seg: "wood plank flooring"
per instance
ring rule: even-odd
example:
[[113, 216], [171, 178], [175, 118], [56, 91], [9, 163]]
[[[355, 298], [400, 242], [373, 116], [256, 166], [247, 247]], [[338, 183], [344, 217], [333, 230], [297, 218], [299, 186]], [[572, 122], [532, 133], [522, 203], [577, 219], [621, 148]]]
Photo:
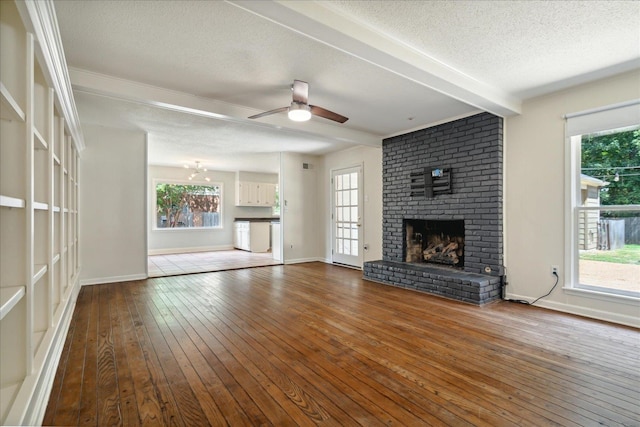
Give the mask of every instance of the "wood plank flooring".
[[82, 287], [48, 403], [44, 424], [95, 426], [115, 425], [240, 426], [273, 425], [375, 426], [380, 425], [415, 426], [431, 425], [464, 426], [640, 426], [640, 330], [503, 301], [479, 307], [365, 281], [359, 271], [318, 263], [309, 263], [150, 279], [143, 281]]

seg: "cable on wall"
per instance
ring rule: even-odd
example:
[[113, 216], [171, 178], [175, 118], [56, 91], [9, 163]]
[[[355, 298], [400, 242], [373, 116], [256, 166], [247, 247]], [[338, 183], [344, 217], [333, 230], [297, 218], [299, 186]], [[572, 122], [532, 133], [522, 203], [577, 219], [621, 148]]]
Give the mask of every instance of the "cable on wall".
[[534, 304], [541, 299], [546, 297], [550, 295], [559, 283], [559, 276], [557, 272], [553, 272], [553, 274], [556, 278], [555, 284], [552, 287], [549, 292], [544, 295], [537, 298], [534, 301], [530, 302], [525, 300], [515, 299], [506, 299], [506, 301], [511, 302], [513, 302], [528, 305], [532, 305]]

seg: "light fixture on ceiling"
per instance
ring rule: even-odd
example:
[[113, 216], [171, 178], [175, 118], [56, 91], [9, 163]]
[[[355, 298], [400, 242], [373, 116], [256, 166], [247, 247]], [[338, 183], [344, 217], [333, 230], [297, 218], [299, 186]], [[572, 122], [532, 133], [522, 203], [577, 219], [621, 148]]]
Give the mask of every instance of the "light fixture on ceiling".
[[308, 99], [309, 87], [308, 83], [300, 80], [295, 80], [291, 88], [293, 93], [292, 97], [292, 101], [289, 107], [283, 107], [257, 114], [249, 117], [249, 119], [256, 119], [273, 114], [284, 112], [286, 111], [290, 120], [299, 122], [308, 121], [312, 115], [325, 118], [340, 123], [346, 122], [348, 118], [339, 114], [318, 106], [309, 104]]
[[[192, 181], [193, 179], [207, 171], [207, 169], [201, 166], [199, 161], [195, 161], [195, 168], [191, 168], [192, 170], [192, 173], [188, 176], [188, 180]], [[203, 179], [208, 182], [211, 180], [208, 176], [203, 176]], [[184, 165], [184, 167], [188, 169], [190, 168], [188, 165]]]
[[291, 104], [288, 110], [288, 116], [290, 120], [300, 122], [306, 121], [310, 120], [311, 116], [310, 106], [306, 104], [298, 103], [294, 101]]

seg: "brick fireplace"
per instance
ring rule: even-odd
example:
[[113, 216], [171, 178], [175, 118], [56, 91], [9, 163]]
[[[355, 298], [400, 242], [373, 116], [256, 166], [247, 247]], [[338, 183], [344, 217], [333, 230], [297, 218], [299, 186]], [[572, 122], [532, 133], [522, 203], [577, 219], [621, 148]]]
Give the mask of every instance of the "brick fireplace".
[[503, 240], [502, 173], [503, 120], [487, 112], [407, 134], [383, 140], [383, 260], [365, 262], [363, 278], [391, 285], [418, 290], [477, 304], [483, 304], [499, 298], [503, 272]]

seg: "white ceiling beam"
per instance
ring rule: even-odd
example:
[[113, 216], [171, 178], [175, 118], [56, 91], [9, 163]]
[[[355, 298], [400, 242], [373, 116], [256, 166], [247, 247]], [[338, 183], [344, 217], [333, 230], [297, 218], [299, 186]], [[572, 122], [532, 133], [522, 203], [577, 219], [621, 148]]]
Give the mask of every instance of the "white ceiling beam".
[[505, 117], [520, 114], [522, 101], [499, 89], [481, 82], [403, 43], [358, 22], [331, 9], [330, 4], [311, 1], [286, 1], [246, 0], [228, 1], [229, 3], [353, 56], [475, 107]]
[[275, 128], [300, 135], [308, 134], [319, 135], [328, 139], [355, 144], [381, 147], [382, 143], [381, 136], [332, 124], [328, 124], [312, 121], [300, 123], [289, 120], [286, 115], [275, 115], [263, 118], [259, 121], [251, 120], [245, 118], [262, 111], [189, 94], [114, 77], [70, 67], [69, 72], [72, 88], [77, 91], [119, 99], [190, 114], [194, 114], [211, 118], [217, 120], [229, 121], [250, 126]]

